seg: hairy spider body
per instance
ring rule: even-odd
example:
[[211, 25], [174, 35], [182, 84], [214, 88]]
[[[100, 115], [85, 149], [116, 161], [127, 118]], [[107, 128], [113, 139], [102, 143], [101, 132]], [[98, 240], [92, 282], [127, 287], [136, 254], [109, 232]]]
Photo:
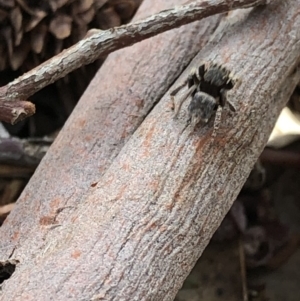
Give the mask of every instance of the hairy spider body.
[[[207, 123], [215, 112], [219, 106], [224, 107], [226, 103], [226, 91], [232, 88], [234, 84], [232, 78], [231, 80], [229, 71], [219, 65], [213, 64], [206, 69], [204, 64], [197, 69], [193, 69], [185, 82], [173, 91], [171, 92], [171, 96], [174, 101], [174, 97], [182, 87], [187, 84], [188, 86], [188, 91], [180, 100], [177, 109], [175, 106], [175, 115], [176, 117], [183, 103], [187, 98], [191, 97], [192, 99], [188, 107], [189, 118], [188, 122], [195, 126], [200, 122]], [[235, 111], [234, 107], [228, 102], [229, 106], [232, 111]]]

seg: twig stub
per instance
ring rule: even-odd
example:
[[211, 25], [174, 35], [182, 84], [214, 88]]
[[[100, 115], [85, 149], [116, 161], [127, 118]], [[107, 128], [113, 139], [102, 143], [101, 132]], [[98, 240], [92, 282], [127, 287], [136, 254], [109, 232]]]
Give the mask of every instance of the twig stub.
[[28, 101], [19, 101], [17, 100], [12, 102], [10, 101], [0, 101], [0, 120], [5, 122], [10, 123], [13, 125], [22, 120], [34, 114], [35, 112], [35, 105], [32, 103]]

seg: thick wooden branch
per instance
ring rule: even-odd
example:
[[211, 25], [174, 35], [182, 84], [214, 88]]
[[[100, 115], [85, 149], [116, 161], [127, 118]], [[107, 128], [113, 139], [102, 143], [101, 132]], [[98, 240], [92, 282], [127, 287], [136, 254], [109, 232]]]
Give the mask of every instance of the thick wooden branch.
[[[46, 86], [54, 82], [80, 67], [87, 64], [91, 63], [100, 57], [108, 54], [116, 50], [133, 44], [166, 31], [201, 19], [216, 14], [222, 13], [234, 9], [266, 4], [271, 0], [209, 0], [205, 1], [195, 1], [189, 4], [166, 10], [140, 21], [104, 31], [92, 29], [87, 35], [87, 37], [68, 49], [18, 78], [4, 87], [0, 88], [0, 108], [3, 102], [12, 101], [23, 101]], [[0, 114], [0, 121], [12, 120], [17, 123], [17, 119], [12, 116], [5, 116], [2, 120]], [[26, 117], [33, 114], [31, 109]], [[21, 118], [24, 119], [24, 113]]]
[[[267, 7], [244, 12], [233, 13], [220, 25], [213, 38], [201, 51], [175, 85], [176, 86], [185, 79], [191, 68], [210, 61], [223, 65], [234, 73], [240, 82], [227, 95], [238, 110], [235, 114], [225, 108], [216, 136], [212, 137], [214, 120], [192, 132], [184, 129], [186, 120], [186, 107], [183, 108], [178, 120], [174, 120], [169, 92], [163, 97], [135, 132], [136, 127], [163, 91], [161, 85], [172, 82], [179, 66], [179, 57], [172, 53], [182, 43], [172, 45], [178, 38], [187, 43], [183, 28], [111, 55], [98, 74], [38, 169], [0, 233], [1, 239], [0, 256], [3, 261], [12, 260], [19, 263], [13, 275], [2, 288], [2, 300], [51, 300], [172, 300], [237, 195], [253, 165], [263, 148], [278, 115], [300, 78], [298, 69], [300, 48], [300, 4], [298, 0], [291, 0], [287, 2], [277, 1]], [[197, 27], [190, 27], [192, 42], [186, 45], [186, 49], [194, 48], [194, 36], [208, 24], [200, 21]], [[105, 76], [110, 69], [115, 80], [113, 90]], [[159, 53], [151, 48], [156, 43], [169, 49]], [[150, 63], [155, 56], [159, 66], [155, 74]], [[146, 53], [138, 63], [133, 63], [139, 53]], [[145, 12], [153, 2], [146, 0], [143, 6]], [[27, 214], [26, 220], [20, 218]]]
[[[28, 263], [39, 254], [43, 254], [45, 239], [51, 233], [56, 222], [61, 223], [61, 218], [67, 220], [71, 213], [75, 211], [80, 202], [110, 165], [135, 130], [142, 122], [147, 114], [160, 99], [200, 49], [204, 46], [219, 23], [221, 17], [219, 15], [162, 34], [110, 55], [73, 111], [69, 119], [42, 161], [31, 180], [31, 184], [25, 189], [15, 209], [0, 229], [0, 258], [3, 262], [12, 257], [17, 256], [21, 262]], [[140, 19], [160, 11], [177, 5], [184, 4], [187, 0], [174, 0], [162, 1], [144, 0], [136, 17]], [[14, 274], [10, 280], [22, 291], [17, 279]], [[17, 296], [13, 295], [1, 296], [4, 301]], [[52, 292], [48, 291], [48, 296], [44, 299], [51, 298]], [[22, 294], [15, 290], [22, 300]], [[67, 292], [60, 294], [63, 299]], [[4, 284], [8, 290], [8, 281]]]

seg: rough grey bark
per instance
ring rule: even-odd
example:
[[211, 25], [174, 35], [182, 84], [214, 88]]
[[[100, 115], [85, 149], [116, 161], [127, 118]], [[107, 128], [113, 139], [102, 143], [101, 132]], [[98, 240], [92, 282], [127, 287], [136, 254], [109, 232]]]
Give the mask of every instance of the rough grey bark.
[[[1, 232], [1, 257], [4, 262], [8, 258], [20, 261], [14, 274], [3, 286], [2, 295], [3, 300], [119, 300], [172, 300], [237, 195], [253, 165], [266, 143], [277, 116], [299, 80], [300, 28], [300, 2], [295, 0], [285, 2], [279, 1], [265, 7], [231, 14], [219, 28], [214, 37], [200, 52], [189, 66], [198, 66], [201, 62], [214, 61], [231, 70], [239, 80], [239, 84], [229, 91], [228, 96], [237, 109], [236, 114], [224, 109], [219, 127], [213, 138], [213, 120], [204, 127], [198, 127], [194, 132], [183, 130], [187, 118], [184, 106], [178, 120], [174, 120], [170, 96], [167, 92], [121, 150], [122, 136], [126, 140], [136, 127], [128, 128], [132, 120], [141, 118], [136, 110], [139, 105], [150, 109], [152, 101], [145, 105], [144, 101], [151, 99], [151, 89], [156, 86], [156, 79], [150, 86], [146, 76], [164, 76], [165, 82], [173, 72], [167, 68], [168, 72], [151, 73], [145, 66], [150, 66], [152, 61], [145, 62], [143, 73], [137, 67], [131, 75], [126, 74], [116, 77], [114, 92], [105, 91], [93, 105], [86, 109], [87, 97], [96, 93], [97, 88], [109, 85], [105, 78], [101, 79], [101, 72], [108, 73], [108, 64], [101, 70], [39, 168]], [[143, 95], [137, 96], [136, 86], [132, 80], [133, 75], [142, 82], [147, 82]], [[125, 63], [119, 53], [135, 55], [132, 47], [110, 57], [121, 66]], [[119, 131], [119, 121], [125, 130], [118, 140], [107, 136]], [[130, 78], [129, 85], [120, 91], [119, 82], [126, 79]], [[96, 126], [99, 134], [86, 132], [85, 127]], [[78, 141], [76, 135], [83, 130], [84, 141]], [[188, 74], [189, 68], [174, 85], [179, 84]], [[20, 221], [21, 214], [28, 214], [26, 220]], [[177, 64], [177, 60], [171, 60], [167, 65]], [[66, 169], [66, 161], [74, 165]], [[133, 98], [127, 103], [127, 96]], [[92, 186], [87, 193], [87, 185]]]

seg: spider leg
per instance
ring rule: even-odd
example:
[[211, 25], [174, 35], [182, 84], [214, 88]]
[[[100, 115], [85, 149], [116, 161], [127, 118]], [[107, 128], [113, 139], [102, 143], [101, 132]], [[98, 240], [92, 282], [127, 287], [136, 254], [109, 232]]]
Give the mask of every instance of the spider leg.
[[200, 65], [198, 69], [198, 73], [201, 79], [202, 77], [203, 79], [205, 72], [205, 64], [201, 64], [203, 65]]
[[173, 90], [170, 92], [170, 96], [173, 98], [185, 85], [188, 85], [188, 88], [190, 88], [195, 85], [195, 81], [198, 85], [199, 80], [196, 75], [196, 73], [197, 73], [195, 68], [193, 68], [190, 72], [189, 76], [178, 86]]
[[225, 106], [227, 100], [226, 91], [225, 89], [221, 89], [220, 93], [219, 94], [219, 103], [222, 108]]
[[188, 79], [185, 80], [185, 81], [175, 88], [175, 89], [170, 92], [170, 94], [171, 98], [175, 98], [174, 97], [188, 82]]
[[171, 100], [172, 102], [172, 106], [174, 110], [176, 110], [175, 97], [176, 94], [188, 83], [189, 79], [188, 77], [186, 80], [179, 85], [173, 90], [170, 93]]
[[227, 101], [229, 107], [232, 112], [236, 112], [236, 109], [234, 105], [233, 106], [233, 102], [232, 104], [231, 102], [227, 100]]
[[220, 94], [220, 106], [223, 107], [224, 107], [227, 101], [229, 108], [232, 112], [236, 112], [236, 108], [235, 107], [227, 98], [226, 91], [225, 89], [221, 89]]
[[212, 137], [216, 137], [217, 133], [217, 132], [219, 129], [220, 123], [221, 125], [222, 111], [222, 107], [220, 106], [218, 106], [215, 116], [213, 127], [213, 130]]
[[176, 118], [180, 110], [182, 105], [187, 98], [195, 91], [196, 87], [194, 86], [193, 86], [189, 88], [181, 97], [178, 102], [177, 107], [175, 101], [174, 96], [171, 96], [172, 102], [173, 100], [174, 108], [174, 118]]

